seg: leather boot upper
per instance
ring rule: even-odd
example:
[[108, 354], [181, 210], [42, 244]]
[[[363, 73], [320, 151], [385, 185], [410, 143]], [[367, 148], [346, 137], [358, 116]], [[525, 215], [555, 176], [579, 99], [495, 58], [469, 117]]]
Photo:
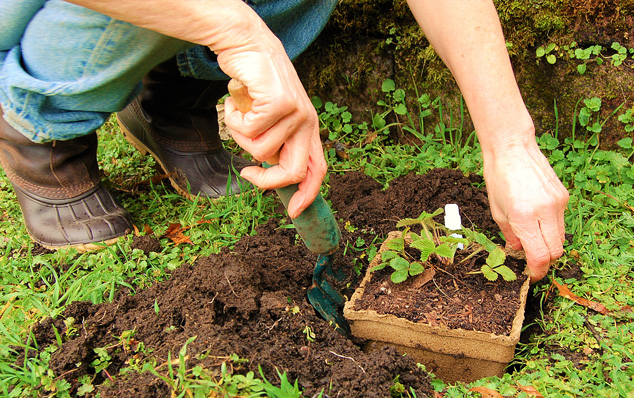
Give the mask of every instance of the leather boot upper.
[[42, 143], [33, 143], [6, 122], [0, 113], [0, 164], [11, 181], [21, 208], [27, 231], [32, 239], [43, 246], [52, 249], [71, 246], [81, 251], [92, 250], [100, 247], [98, 243], [111, 244], [132, 229], [131, 216], [101, 184], [96, 156], [97, 138], [94, 132], [86, 136], [66, 141], [57, 141]]
[[179, 193], [186, 197], [201, 195], [213, 198], [237, 193], [249, 186], [247, 182], [239, 178], [238, 171], [252, 163], [230, 154], [224, 148], [220, 139], [216, 108], [217, 100], [227, 93], [226, 82], [211, 82], [181, 76], [175, 60], [171, 59], [153, 69], [143, 80], [144, 88], [139, 97], [117, 115], [122, 130], [127, 139], [143, 153], [149, 152], [169, 175], [171, 183]]

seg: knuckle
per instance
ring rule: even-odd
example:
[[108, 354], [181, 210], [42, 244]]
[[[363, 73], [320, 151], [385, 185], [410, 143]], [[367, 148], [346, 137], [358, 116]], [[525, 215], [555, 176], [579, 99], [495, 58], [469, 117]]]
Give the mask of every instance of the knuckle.
[[570, 195], [568, 191], [569, 190], [563, 189], [560, 198], [560, 202], [565, 205], [566, 204], [568, 203], [570, 196]]
[[297, 106], [296, 102], [291, 96], [287, 95], [281, 95], [277, 97], [276, 105], [278, 109], [279, 109], [281, 113], [285, 114], [289, 114], [294, 112], [297, 108]]
[[288, 175], [289, 179], [294, 183], [298, 183], [302, 181], [306, 178], [307, 174], [307, 173], [306, 169], [298, 168], [293, 168], [289, 171]]
[[564, 253], [563, 245], [562, 247], [561, 245], [551, 250], [551, 257], [550, 255], [551, 260], [554, 260], [560, 258]]
[[257, 161], [262, 162], [266, 160], [268, 158], [266, 153], [263, 149], [257, 148], [252, 148], [252, 149], [248, 151]]
[[550, 261], [551, 257], [550, 253], [546, 250], [540, 250], [536, 252], [535, 252], [530, 256], [531, 262], [537, 266], [539, 268], [541, 268], [548, 265]]
[[323, 180], [326, 177], [327, 173], [327, 165], [325, 163], [321, 164], [316, 168], [315, 173], [319, 178]]

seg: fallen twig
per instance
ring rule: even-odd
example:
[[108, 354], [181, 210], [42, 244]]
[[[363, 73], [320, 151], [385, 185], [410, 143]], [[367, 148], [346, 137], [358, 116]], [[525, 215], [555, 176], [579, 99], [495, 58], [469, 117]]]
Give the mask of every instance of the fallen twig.
[[352, 361], [356, 363], [359, 368], [364, 372], [362, 373], [366, 373], [364, 369], [360, 366], [354, 358], [338, 354], [332, 351], [328, 351], [332, 354], [340, 358], [347, 359]]

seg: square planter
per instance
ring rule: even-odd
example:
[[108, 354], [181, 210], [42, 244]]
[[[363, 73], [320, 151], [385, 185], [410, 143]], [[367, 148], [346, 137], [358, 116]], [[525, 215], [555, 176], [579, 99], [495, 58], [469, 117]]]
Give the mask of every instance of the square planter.
[[[519, 339], [524, 317], [524, 311], [530, 282], [528, 277], [522, 285], [519, 296], [520, 306], [513, 318], [511, 330], [508, 335], [499, 335], [492, 333], [459, 329], [453, 329], [443, 326], [433, 326], [425, 322], [415, 322], [390, 314], [381, 314], [372, 309], [355, 310], [355, 304], [363, 295], [365, 288], [374, 274], [368, 271], [360, 285], [345, 306], [344, 315], [350, 322], [352, 333], [356, 337], [369, 340], [366, 348], [370, 350], [386, 345], [394, 346], [399, 353], [408, 355], [418, 362], [423, 364], [440, 379], [447, 382], [470, 382], [487, 376], [502, 375], [506, 366], [513, 359], [515, 347]], [[381, 263], [381, 253], [387, 249], [387, 241], [401, 236], [401, 232], [397, 231], [389, 234], [381, 249], [367, 270]]]

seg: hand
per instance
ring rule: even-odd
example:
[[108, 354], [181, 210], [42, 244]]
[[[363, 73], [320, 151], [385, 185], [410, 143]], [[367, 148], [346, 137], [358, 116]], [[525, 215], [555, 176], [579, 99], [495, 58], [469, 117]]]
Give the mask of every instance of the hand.
[[546, 159], [540, 151], [536, 143], [523, 146], [509, 148], [500, 152], [485, 165], [484, 172], [492, 214], [494, 219], [500, 227], [507, 241], [507, 247], [517, 250], [524, 249], [532, 283], [541, 279], [546, 275], [551, 264], [563, 254], [563, 248], [565, 228], [564, 223], [564, 212], [568, 201], [569, 195]]
[[228, 98], [225, 104], [225, 122], [232, 129], [233, 137], [238, 144], [260, 161], [268, 161], [276, 165], [267, 169], [259, 167], [248, 167], [242, 170], [241, 175], [258, 187], [265, 189], [273, 189], [299, 183], [299, 189], [293, 196], [288, 205], [288, 211], [291, 218], [295, 218], [314, 201], [326, 172], [326, 166], [318, 130], [319, 124], [317, 114], [280, 42], [265, 26], [260, 33], [261, 37], [252, 44], [218, 52], [218, 61], [222, 69], [228, 74], [241, 80], [253, 101], [250, 110], [244, 113], [237, 109], [233, 98]]

